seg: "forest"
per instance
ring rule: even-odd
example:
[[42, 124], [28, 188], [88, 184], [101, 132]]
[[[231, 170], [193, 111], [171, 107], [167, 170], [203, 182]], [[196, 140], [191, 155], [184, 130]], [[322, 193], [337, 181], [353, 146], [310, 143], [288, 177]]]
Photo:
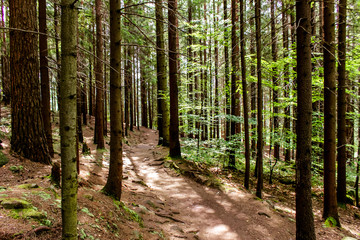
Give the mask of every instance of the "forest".
[[278, 0], [154, 0], [0, 0], [0, 149], [0, 239], [207, 239], [211, 240], [260, 239], [340, 239], [345, 240], [360, 239], [359, 181], [360, 157], [360, 0]]

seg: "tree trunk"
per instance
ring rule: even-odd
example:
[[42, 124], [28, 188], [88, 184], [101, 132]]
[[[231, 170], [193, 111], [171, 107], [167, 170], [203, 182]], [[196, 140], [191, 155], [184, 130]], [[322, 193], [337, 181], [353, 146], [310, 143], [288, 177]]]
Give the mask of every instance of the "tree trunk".
[[262, 113], [263, 109], [263, 95], [261, 69], [261, 21], [260, 14], [261, 0], [255, 0], [255, 8], [256, 30], [256, 37], [257, 71], [258, 84], [257, 107], [257, 116], [258, 120], [257, 133], [258, 136], [257, 141], [257, 177], [258, 179], [257, 184], [256, 195], [258, 198], [262, 198], [263, 178], [263, 117]]
[[40, 65], [41, 87], [41, 96], [42, 116], [46, 138], [50, 155], [53, 157], [54, 155], [52, 136], [50, 106], [50, 85], [47, 56], [48, 56], [47, 40], [46, 11], [46, 0], [39, 0], [39, 32], [43, 34], [39, 34]]
[[337, 134], [338, 141], [337, 146], [338, 151], [337, 158], [338, 165], [337, 178], [337, 199], [338, 203], [345, 205], [346, 203], [346, 168], [347, 156], [347, 131], [346, 112], [347, 108], [346, 93], [347, 84], [346, 77], [346, 13], [347, 0], [341, 0], [339, 3], [339, 18], [338, 41], [338, 84], [337, 121], [337, 127], [338, 125]]
[[[283, 3], [282, 17], [283, 39], [284, 58], [288, 58], [289, 52], [289, 26], [288, 15], [286, 11], [287, 7], [287, 5], [284, 0], [283, 1], [282, 5]], [[290, 161], [290, 146], [289, 148], [290, 142], [290, 107], [288, 103], [284, 110], [285, 115], [284, 124], [284, 132], [286, 145], [284, 148], [285, 163]], [[284, 69], [284, 96], [287, 100], [290, 96], [289, 92], [291, 88], [290, 86], [289, 69], [289, 64], [285, 62]]]
[[336, 170], [335, 166], [336, 152], [336, 76], [335, 47], [335, 27], [334, 4], [334, 0], [329, 0], [324, 2], [324, 39], [323, 43], [324, 63], [324, 205], [323, 218], [326, 219], [330, 217], [334, 218], [338, 222], [335, 224], [340, 225], [337, 208], [336, 191], [336, 180], [335, 176]]
[[[76, 39], [77, 33], [77, 11], [73, 4], [73, 0], [62, 0], [61, 5], [62, 12], [61, 19], [61, 38], [62, 48], [60, 92], [61, 92], [60, 117], [61, 154], [62, 182], [61, 186], [62, 206], [62, 239], [77, 240], [77, 192], [78, 184], [77, 179], [76, 158], [77, 151], [76, 146], [76, 103], [76, 91], [77, 67], [77, 43]], [[23, 5], [27, 7], [28, 5]]]
[[[3, 96], [2, 102], [6, 105], [10, 104], [11, 94], [10, 70], [10, 66], [8, 57], [7, 48], [6, 35], [6, 31], [2, 31], [2, 47], [1, 52], [2, 50], [1, 59], [1, 63], [2, 67], [1, 71], [2, 81], [2, 86]], [[6, 13], [4, 10], [5, 8], [4, 4], [4, 0], [1, 0], [1, 10], [0, 8], [1, 14], [1, 26], [6, 28], [5, 24], [6, 20]]]
[[[250, 105], [251, 111], [251, 118], [255, 123], [256, 115], [256, 84], [253, 80], [250, 84], [250, 95], [251, 107]], [[256, 71], [254, 63], [255, 63], [255, 46], [254, 39], [253, 36], [250, 40], [250, 53], [252, 57], [250, 69], [250, 73], [253, 79], [255, 79]], [[251, 156], [254, 160], [256, 157], [256, 124], [251, 124]], [[254, 35], [254, 31], [253, 30], [254, 26], [254, 22], [253, 18], [250, 18], [250, 26], [251, 34]], [[250, 8], [253, 8], [253, 0], [250, 0]], [[254, 176], [257, 177], [257, 167], [255, 167]]]
[[249, 125], [249, 110], [247, 86], [246, 71], [246, 65], [245, 58], [246, 54], [245, 41], [244, 27], [245, 29], [244, 22], [244, 0], [240, 0], [240, 37], [241, 59], [241, 72], [243, 92], [243, 98], [244, 120], [245, 142], [245, 172], [244, 185], [246, 189], [249, 189], [250, 169], [250, 146]]
[[[47, 144], [41, 113], [39, 73], [38, 72], [39, 68], [38, 55], [38, 35], [33, 33], [13, 30], [10, 30], [10, 58], [11, 94], [13, 101], [11, 101], [12, 115], [12, 121], [11, 126], [12, 130], [11, 143], [11, 150], [20, 155], [33, 161], [50, 164], [51, 160]], [[13, 0], [9, 2], [10, 12], [10, 28], [15, 29], [21, 29], [31, 31], [37, 31], [36, 10], [36, 0]]]
[[169, 110], [167, 104], [166, 97], [168, 93], [168, 86], [166, 72], [165, 48], [164, 33], [164, 26], [163, 22], [164, 20], [162, 6], [162, 0], [156, 0], [156, 43], [157, 75], [157, 109], [159, 136], [159, 145], [169, 146], [169, 126], [170, 122], [169, 115]]
[[225, 111], [226, 115], [226, 124], [225, 122], [226, 128], [225, 134], [226, 136], [226, 140], [229, 141], [229, 138], [231, 134], [231, 130], [230, 123], [231, 125], [230, 118], [231, 110], [230, 106], [231, 102], [230, 91], [230, 87], [229, 66], [229, 49], [228, 45], [229, 41], [228, 26], [227, 22], [228, 18], [227, 4], [227, 0], [223, 1], [224, 14], [224, 18], [225, 24], [224, 29], [225, 27], [224, 34], [224, 51], [225, 71], [225, 82], [226, 102], [226, 107]]
[[[273, 112], [274, 110], [273, 119], [273, 128], [274, 150], [274, 155], [275, 161], [276, 161], [280, 159], [280, 150], [279, 137], [280, 137], [278, 133], [279, 126], [278, 115], [279, 111], [278, 102], [278, 81], [279, 77], [277, 73], [277, 68], [275, 67], [271, 70], [273, 71], [272, 75], [273, 89]], [[275, 1], [271, 0], [271, 28], [272, 50], [272, 58], [273, 62], [277, 63], [277, 40], [276, 33], [275, 12]]]
[[311, 144], [312, 134], [312, 80], [311, 49], [310, 45], [311, 41], [311, 25], [310, 10], [311, 0], [301, 0], [296, 2], [296, 25], [300, 27], [297, 28], [297, 85], [298, 91], [297, 102], [298, 106], [297, 111], [297, 125], [296, 132], [297, 136], [296, 155], [296, 239], [316, 239], [314, 227], [314, 221], [312, 208], [311, 189], [311, 156], [312, 148]]
[[170, 140], [169, 144], [170, 150], [169, 156], [175, 158], [181, 157], [181, 154], [179, 138], [179, 124], [178, 101], [178, 67], [177, 40], [178, 35], [177, 34], [177, 0], [168, 0], [168, 17], [169, 23], [168, 30], [169, 52], [169, 71], [170, 93], [170, 129], [169, 127], [170, 135]]
[[141, 63], [141, 68], [140, 66], [141, 72], [141, 104], [142, 122], [142, 126], [148, 128], [148, 122], [147, 103], [147, 93], [145, 77], [144, 63], [142, 61]]
[[104, 111], [103, 88], [104, 90], [103, 81], [104, 83], [103, 74], [103, 62], [102, 64], [103, 56], [103, 49], [102, 26], [102, 0], [95, 0], [96, 22], [96, 69], [95, 73], [96, 79], [96, 105], [95, 128], [95, 136], [94, 141], [97, 145], [97, 149], [102, 149], [105, 147], [104, 142]]
[[110, 73], [110, 162], [108, 179], [104, 189], [105, 193], [112, 196], [117, 200], [121, 200], [122, 186], [122, 168], [123, 164], [122, 157], [122, 116], [121, 112], [122, 106], [121, 81], [121, 10], [120, 12], [121, 4], [120, 0], [110, 0]]
[[[238, 120], [240, 116], [240, 95], [238, 90], [239, 82], [239, 39], [237, 35], [238, 25], [238, 5], [236, 0], [231, 0], [231, 17], [232, 21], [231, 38], [231, 45], [232, 49], [231, 60], [232, 67], [231, 76], [231, 114], [233, 118], [231, 122], [231, 134], [233, 143], [237, 142], [233, 136], [240, 133], [240, 124]], [[239, 147], [235, 144], [230, 152], [229, 165], [230, 168], [235, 168], [235, 149]]]

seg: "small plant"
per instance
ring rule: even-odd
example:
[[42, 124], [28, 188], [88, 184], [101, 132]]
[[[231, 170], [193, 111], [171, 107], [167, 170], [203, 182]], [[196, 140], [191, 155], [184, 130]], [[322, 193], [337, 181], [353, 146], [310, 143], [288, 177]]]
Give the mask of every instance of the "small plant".
[[337, 221], [332, 217], [328, 217], [325, 221], [324, 225], [326, 226], [324, 227], [334, 227], [338, 225]]
[[95, 216], [90, 212], [88, 208], [83, 208], [80, 210], [88, 215], [88, 216], [93, 217]]

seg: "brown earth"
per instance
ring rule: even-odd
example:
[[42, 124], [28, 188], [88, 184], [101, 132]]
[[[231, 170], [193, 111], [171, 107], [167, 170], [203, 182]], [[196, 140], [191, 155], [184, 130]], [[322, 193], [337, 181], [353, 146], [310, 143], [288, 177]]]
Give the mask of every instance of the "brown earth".
[[[167, 158], [168, 149], [157, 146], [157, 131], [144, 128], [131, 132], [124, 145], [124, 172], [122, 204], [117, 203], [100, 192], [106, 181], [108, 172], [109, 156], [108, 150], [97, 150], [92, 141], [93, 128], [84, 126], [84, 138], [91, 151], [90, 155], [81, 155], [78, 198], [79, 238], [84, 239], [204, 239], [212, 240], [261, 239], [295, 239], [295, 226], [294, 193], [292, 188], [285, 185], [274, 184], [265, 186], [264, 200], [257, 200], [252, 193], [244, 190], [236, 172], [227, 172], [223, 170], [210, 171], [206, 166], [195, 164], [182, 160], [171, 160]], [[46, 219], [39, 220], [11, 217], [11, 210], [0, 208], [0, 239], [61, 239], [61, 228], [60, 189], [54, 187], [49, 178], [50, 167], [9, 154], [9, 139], [3, 137], [4, 154], [11, 160], [0, 169], [0, 199], [14, 197], [27, 200], [39, 211], [46, 212]], [[340, 210], [342, 228], [325, 228], [321, 219], [321, 201], [314, 200], [317, 239], [341, 239], [347, 235], [358, 239], [360, 231], [360, 220], [354, 218], [354, 213], [359, 213], [358, 209], [348, 206], [347, 210]], [[1, 131], [8, 137], [9, 126], [3, 117]], [[10, 166], [23, 166], [19, 172], [11, 172]], [[16, 187], [22, 184], [33, 184], [31, 188], [25, 189]], [[55, 140], [55, 151], [59, 152], [59, 136]], [[61, 157], [57, 154], [53, 161], [59, 161]], [[106, 149], [110, 140], [106, 138]], [[9, 113], [5, 111], [7, 119]], [[58, 129], [55, 123], [54, 130]], [[59, 134], [55, 130], [54, 135]]]

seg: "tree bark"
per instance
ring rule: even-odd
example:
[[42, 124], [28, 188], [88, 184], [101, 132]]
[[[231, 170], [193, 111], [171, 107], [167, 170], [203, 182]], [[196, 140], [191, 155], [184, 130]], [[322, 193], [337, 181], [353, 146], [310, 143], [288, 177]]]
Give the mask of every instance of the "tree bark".
[[340, 225], [337, 208], [336, 189], [336, 180], [335, 176], [336, 170], [335, 166], [336, 152], [336, 76], [335, 47], [335, 27], [334, 4], [334, 0], [329, 0], [324, 2], [324, 39], [323, 43], [324, 63], [324, 205], [323, 218], [326, 219], [330, 217], [334, 218], [337, 222], [338, 225]]
[[[231, 18], [232, 22], [231, 37], [231, 45], [232, 49], [231, 60], [232, 67], [231, 76], [231, 114], [233, 117], [233, 119], [231, 122], [231, 134], [233, 143], [237, 142], [233, 136], [240, 133], [240, 124], [237, 119], [240, 117], [240, 95], [238, 90], [239, 82], [239, 39], [237, 35], [238, 27], [238, 2], [235, 0], [231, 0]], [[235, 168], [235, 149], [238, 147], [236, 143], [230, 151], [229, 166], [231, 168]]]
[[312, 134], [312, 80], [311, 49], [311, 21], [310, 10], [311, 0], [301, 0], [296, 2], [296, 8], [297, 42], [297, 85], [298, 91], [297, 102], [298, 106], [297, 111], [297, 125], [296, 132], [297, 136], [296, 155], [296, 239], [304, 239], [308, 240], [316, 239], [314, 227], [314, 221], [312, 208], [311, 189], [311, 156], [312, 148], [311, 144]]
[[94, 141], [97, 145], [97, 149], [102, 149], [105, 147], [104, 142], [104, 106], [103, 91], [104, 87], [103, 70], [103, 48], [102, 25], [102, 17], [103, 15], [101, 11], [102, 7], [102, 0], [95, 0], [96, 22], [96, 69], [95, 73], [96, 79], [96, 99], [95, 132], [95, 136]]
[[74, 240], [78, 239], [77, 234], [77, 192], [78, 184], [77, 179], [76, 156], [77, 152], [76, 145], [76, 125], [77, 105], [76, 91], [77, 67], [77, 42], [76, 38], [77, 34], [77, 8], [73, 4], [73, 0], [62, 0], [61, 5], [62, 12], [61, 19], [61, 39], [62, 45], [61, 70], [60, 93], [61, 91], [60, 118], [61, 153], [62, 183], [62, 238], [65, 239]]
[[[48, 148], [41, 114], [39, 73], [38, 72], [39, 68], [38, 55], [38, 35], [33, 33], [14, 30], [10, 30], [10, 60], [11, 94], [13, 101], [11, 101], [12, 115], [12, 121], [11, 126], [12, 130], [11, 143], [11, 150], [20, 155], [33, 161], [50, 164], [51, 160]], [[36, 10], [36, 0], [13, 0], [9, 2], [10, 12], [10, 28], [15, 29], [21, 29], [31, 31], [37, 31]]]
[[231, 126], [230, 118], [231, 110], [230, 106], [231, 102], [230, 91], [230, 81], [229, 72], [230, 74], [229, 65], [229, 49], [228, 45], [229, 43], [228, 24], [227, 25], [228, 15], [227, 4], [227, 0], [223, 0], [224, 16], [225, 26], [224, 35], [224, 48], [225, 74], [225, 82], [226, 102], [226, 106], [225, 111], [226, 115], [226, 119], [225, 123], [226, 131], [225, 130], [226, 140], [228, 141], [231, 134], [231, 129], [230, 124]]
[[337, 121], [337, 136], [338, 140], [337, 147], [338, 151], [337, 158], [338, 165], [337, 178], [337, 199], [338, 203], [345, 205], [346, 203], [346, 173], [347, 151], [347, 146], [346, 148], [347, 140], [347, 129], [346, 112], [347, 108], [346, 93], [347, 86], [346, 73], [346, 13], [347, 0], [341, 0], [339, 3], [339, 17], [338, 40], [338, 62], [339, 60], [338, 69], [338, 84]]
[[258, 84], [257, 107], [257, 123], [258, 121], [257, 132], [258, 137], [257, 140], [257, 177], [258, 179], [257, 184], [256, 195], [258, 198], [262, 198], [263, 178], [263, 117], [262, 113], [263, 109], [263, 95], [261, 69], [261, 19], [260, 14], [261, 0], [255, 0], [255, 10], [256, 32], [256, 43], [257, 65], [257, 74]]
[[162, 0], [156, 0], [155, 11], [156, 9], [156, 43], [157, 75], [157, 109], [159, 136], [159, 145], [169, 146], [169, 126], [170, 122], [169, 115], [169, 110], [167, 104], [166, 97], [168, 93], [168, 85], [166, 73], [165, 45], [164, 36], [164, 27], [163, 20], [164, 22]]
[[[279, 77], [277, 73], [277, 68], [275, 67], [271, 70], [273, 71], [272, 75], [273, 89], [273, 112], [274, 110], [273, 117], [273, 128], [274, 150], [274, 155], [275, 161], [276, 161], [280, 159], [280, 148], [278, 132], [279, 126], [278, 113], [279, 115], [278, 98], [278, 93], [279, 95], [278, 86], [278, 81]], [[271, 0], [271, 28], [272, 50], [272, 59], [275, 64], [277, 61], [277, 40], [276, 33], [275, 12], [275, 1]]]
[[245, 58], [246, 54], [245, 41], [244, 27], [245, 29], [244, 16], [244, 0], [240, 0], [240, 33], [241, 63], [241, 72], [243, 92], [243, 98], [244, 120], [245, 142], [245, 168], [244, 185], [246, 189], [249, 189], [250, 169], [250, 146], [249, 125], [249, 113], [248, 94], [247, 90], [248, 91], [246, 75], [246, 65]]
[[[284, 58], [288, 58], [289, 56], [289, 26], [288, 15], [286, 11], [287, 7], [287, 5], [284, 0], [282, 3], [283, 4], [282, 17], [283, 39]], [[284, 148], [285, 163], [290, 161], [290, 130], [290, 113], [290, 107], [291, 106], [287, 105], [284, 110], [285, 115], [284, 124], [284, 132], [286, 145]], [[291, 89], [290, 85], [289, 70], [289, 64], [285, 62], [284, 69], [284, 96], [287, 100], [290, 96], [291, 95], [289, 93]]]
[[122, 157], [122, 111], [121, 113], [122, 105], [121, 82], [121, 11], [120, 13], [121, 4], [120, 0], [110, 0], [110, 73], [110, 162], [108, 179], [104, 188], [104, 192], [114, 197], [115, 199], [120, 200], [122, 191], [122, 168], [123, 164]]
[[179, 124], [178, 101], [178, 71], [177, 36], [178, 38], [177, 31], [177, 0], [168, 0], [168, 17], [169, 23], [168, 30], [169, 52], [169, 71], [170, 93], [170, 140], [169, 144], [170, 150], [169, 156], [175, 158], [181, 157], [181, 152], [179, 138]]

